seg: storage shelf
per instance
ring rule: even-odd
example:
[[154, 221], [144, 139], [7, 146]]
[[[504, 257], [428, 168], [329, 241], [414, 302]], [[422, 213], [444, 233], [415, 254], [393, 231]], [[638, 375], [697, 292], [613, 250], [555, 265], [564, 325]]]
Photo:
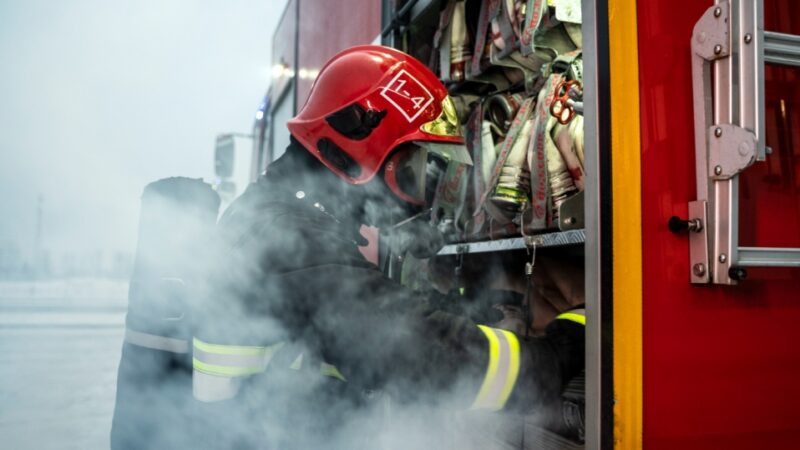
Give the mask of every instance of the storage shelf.
[[584, 243], [585, 239], [585, 231], [583, 229], [554, 232], [522, 237], [453, 244], [447, 245], [436, 254], [441, 256], [474, 253], [479, 253], [518, 250], [526, 248], [526, 240], [528, 240], [531, 246], [535, 245], [538, 248], [571, 245]]

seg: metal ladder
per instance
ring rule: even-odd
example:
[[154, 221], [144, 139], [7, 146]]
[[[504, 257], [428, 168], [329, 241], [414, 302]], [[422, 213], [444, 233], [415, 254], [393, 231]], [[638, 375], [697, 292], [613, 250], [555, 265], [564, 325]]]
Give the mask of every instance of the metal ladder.
[[670, 225], [674, 229], [689, 229], [691, 282], [698, 284], [735, 284], [746, 275], [746, 267], [800, 267], [800, 248], [739, 247], [739, 174], [756, 161], [764, 161], [769, 150], [765, 145], [765, 121], [764, 67], [766, 63], [800, 67], [800, 36], [764, 31], [762, 0], [719, 0], [708, 8], [695, 25], [691, 42], [695, 132], [697, 200], [689, 203], [689, 216], [687, 220], [672, 219]]

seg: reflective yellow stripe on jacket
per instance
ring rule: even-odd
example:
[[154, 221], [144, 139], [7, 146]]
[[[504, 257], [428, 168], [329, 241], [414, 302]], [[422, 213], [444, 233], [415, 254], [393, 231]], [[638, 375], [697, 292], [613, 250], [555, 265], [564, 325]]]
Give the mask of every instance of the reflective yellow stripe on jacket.
[[[323, 361], [319, 363], [319, 373], [324, 376], [334, 378], [344, 382], [348, 381], [341, 373], [336, 366], [330, 364]], [[294, 361], [288, 368], [293, 370], [298, 371], [302, 370], [304, 362], [304, 354], [300, 353]]]
[[[211, 344], [194, 337], [193, 342], [193, 394], [196, 399], [205, 402], [215, 402], [233, 398], [238, 392], [242, 377], [264, 372], [269, 364], [274, 354], [284, 346], [283, 342], [278, 343], [271, 346], [243, 346]], [[321, 361], [319, 368], [320, 374], [329, 377], [345, 382], [347, 380], [336, 367]], [[302, 352], [288, 368], [295, 370], [301, 370], [303, 363]]]
[[334, 378], [344, 382], [348, 381], [345, 378], [338, 369], [338, 368], [333, 365], [323, 362], [320, 365], [320, 373], [324, 376]]
[[226, 377], [244, 376], [264, 371], [273, 354], [284, 344], [280, 343], [269, 347], [253, 346], [239, 346], [212, 344], [193, 338], [193, 369], [211, 375]]
[[482, 325], [477, 325], [488, 339], [489, 351], [489, 360], [487, 370], [479, 392], [470, 409], [486, 409], [494, 411], [502, 409], [511, 394], [519, 374], [520, 364], [520, 345], [517, 337], [511, 332]]
[[194, 337], [193, 342], [193, 394], [196, 399], [205, 402], [215, 402], [233, 398], [238, 392], [241, 378], [264, 371], [275, 353], [282, 347], [284, 343], [280, 343], [270, 346], [243, 346], [211, 344]]
[[586, 322], [585, 309], [575, 309], [561, 314], [556, 317], [556, 320], [567, 320], [578, 323], [585, 326]]

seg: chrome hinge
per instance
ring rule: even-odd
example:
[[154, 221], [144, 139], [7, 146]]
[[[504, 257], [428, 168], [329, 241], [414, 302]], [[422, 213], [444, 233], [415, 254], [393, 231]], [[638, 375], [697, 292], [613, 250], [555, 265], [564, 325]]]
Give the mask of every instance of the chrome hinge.
[[708, 151], [708, 177], [717, 180], [725, 180], [737, 175], [755, 162], [757, 141], [754, 133], [738, 126], [730, 124], [719, 124], [709, 128], [707, 133]]

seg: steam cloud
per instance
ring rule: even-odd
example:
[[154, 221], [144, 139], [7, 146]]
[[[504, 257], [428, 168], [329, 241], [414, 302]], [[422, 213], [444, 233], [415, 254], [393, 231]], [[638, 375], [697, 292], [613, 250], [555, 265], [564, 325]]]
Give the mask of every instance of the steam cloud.
[[[429, 368], [445, 362], [426, 358], [442, 354], [434, 332], [423, 327], [437, 320], [410, 305], [405, 312], [386, 310], [386, 301], [403, 293], [403, 289], [372, 294], [359, 284], [365, 277], [335, 277], [339, 272], [326, 272], [326, 246], [349, 239], [340, 229], [320, 225], [311, 236], [288, 231], [294, 224], [273, 215], [266, 227], [255, 217], [236, 222], [251, 227], [232, 242], [210, 232], [214, 219], [194, 209], [183, 215], [175, 213], [187, 205], [153, 200], [143, 207], [136, 275], [132, 284], [128, 325], [135, 323], [135, 316], [163, 323], [163, 318], [176, 318], [170, 332], [190, 341], [198, 329], [213, 342], [236, 344], [289, 342], [293, 347], [283, 358], [273, 357], [265, 373], [239, 379], [238, 394], [233, 400], [211, 403], [197, 402], [191, 395], [191, 369], [175, 370], [168, 358], [159, 357], [137, 362], [138, 381], [149, 373], [163, 373], [165, 365], [171, 370], [168, 376], [139, 384], [133, 411], [118, 394], [119, 406], [128, 407], [127, 416], [135, 426], [119, 421], [126, 435], [118, 448], [145, 448], [157, 441], [160, 448], [262, 448], [420, 449], [521, 448], [525, 427], [541, 424], [534, 403], [523, 411], [497, 413], [467, 410], [477, 392], [482, 373], [469, 372], [431, 376]], [[345, 370], [346, 384], [303, 371], [285, 369], [296, 354], [314, 355], [315, 348], [303, 348], [303, 342], [346, 350], [362, 363]], [[368, 198], [365, 208], [367, 215], [387, 214], [386, 202]], [[307, 274], [295, 264], [313, 260], [318, 255], [322, 269]], [[184, 279], [186, 287], [165, 290], [161, 277]], [[447, 357], [478, 361], [467, 345]], [[312, 186], [313, 179], [304, 179], [309, 192], [326, 192], [331, 186]], [[328, 278], [310, 288], [302, 286], [309, 276]], [[230, 214], [259, 214], [257, 204], [250, 208], [226, 212]], [[403, 374], [396, 383], [386, 384], [387, 372]], [[413, 302], [427, 307], [426, 292], [419, 292]], [[419, 342], [415, 349], [396, 347], [397, 342]], [[329, 301], [335, 295], [352, 298], [347, 304]], [[269, 274], [276, 270], [284, 275], [278, 284]], [[286, 260], [270, 260], [270, 255], [294, 255]], [[136, 298], [151, 303], [137, 310]], [[437, 307], [459, 309], [465, 305], [443, 304]], [[398, 218], [405, 211], [389, 209]], [[157, 286], [149, 292], [147, 282]], [[315, 202], [313, 197], [297, 201]]]

